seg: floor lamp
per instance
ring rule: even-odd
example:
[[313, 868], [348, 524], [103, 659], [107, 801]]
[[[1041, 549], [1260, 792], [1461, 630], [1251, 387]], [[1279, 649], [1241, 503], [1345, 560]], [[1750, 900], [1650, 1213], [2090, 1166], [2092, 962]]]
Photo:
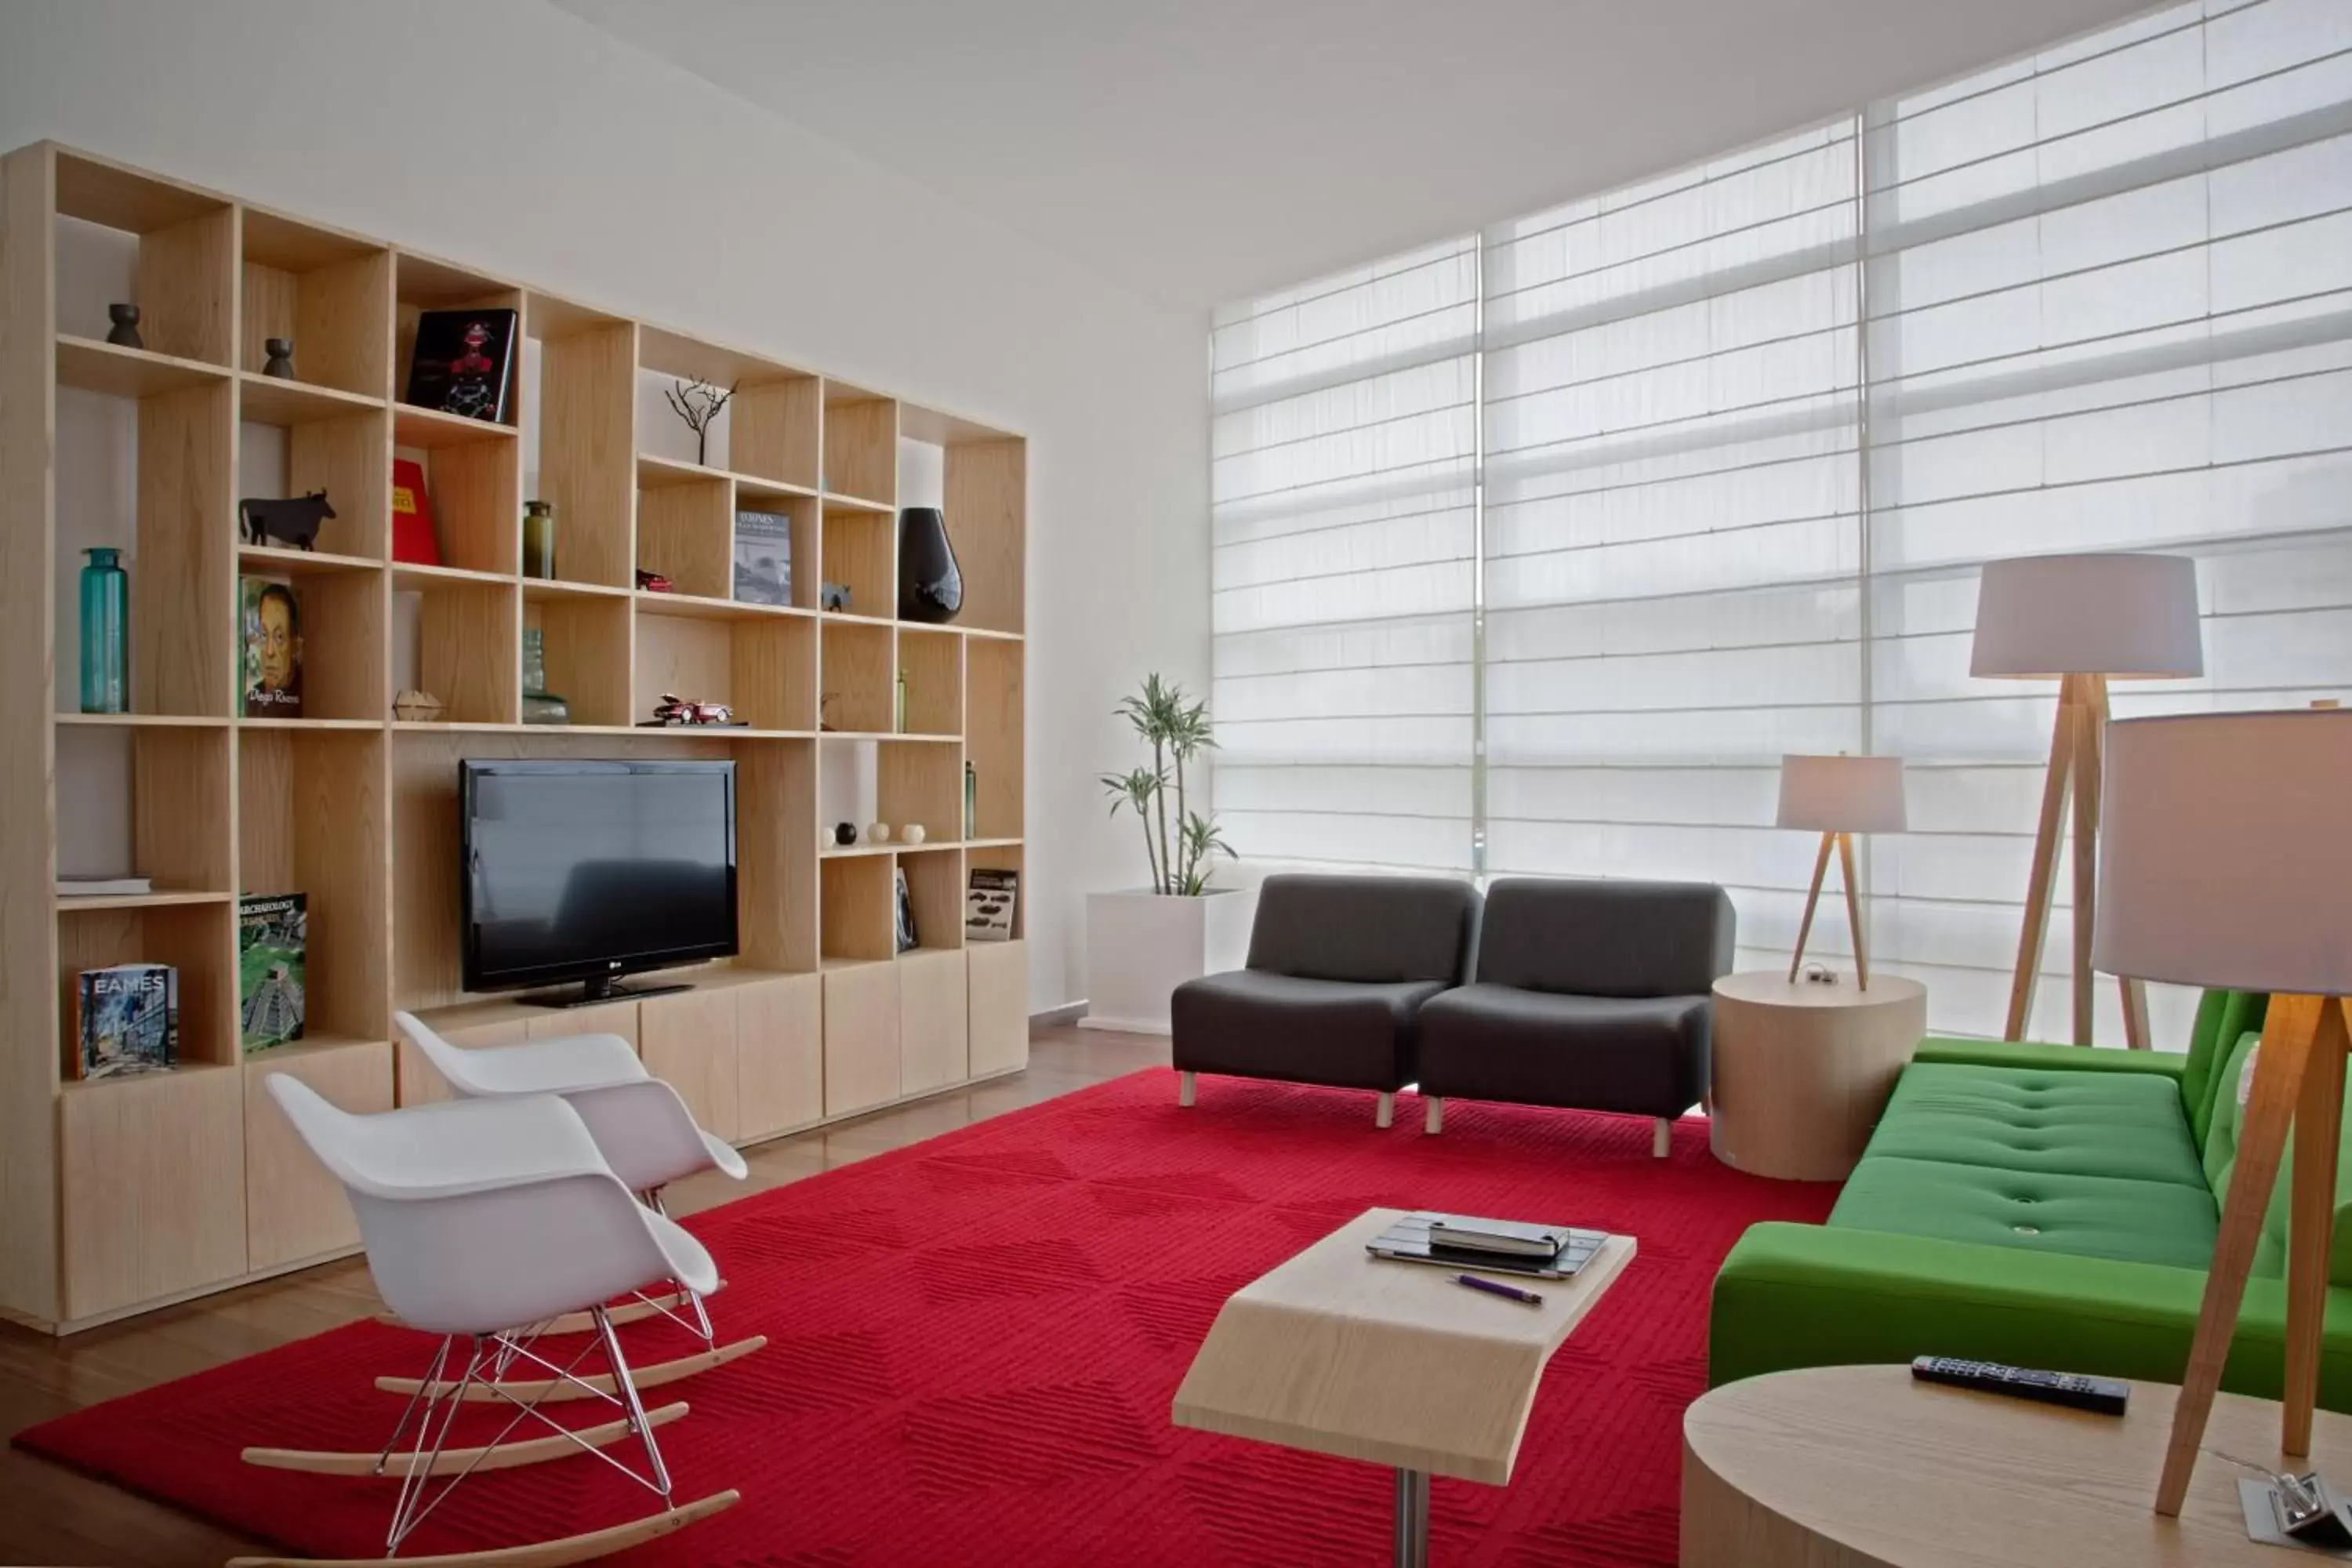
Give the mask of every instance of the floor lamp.
[[[2194, 561], [2178, 555], [2108, 553], [2037, 556], [1990, 562], [1982, 568], [1970, 669], [1972, 677], [2058, 679], [2059, 701], [2039, 816], [2004, 1038], [2023, 1038], [2044, 943], [2070, 792], [2073, 797], [2073, 1042], [2092, 1044], [2092, 958], [2096, 919], [2102, 733], [2108, 718], [2107, 682], [2112, 679], [2191, 679], [2203, 673]], [[2128, 977], [2122, 984], [2126, 1045], [2147, 1047], [2144, 987]]]
[[1901, 832], [1906, 825], [1901, 758], [1840, 755], [1783, 755], [1777, 821], [1779, 827], [1818, 831], [1821, 840], [1789, 974], [1791, 984], [1797, 980], [1832, 847], [1838, 852], [1860, 990], [1867, 990], [1868, 977], [1864, 923], [1859, 910], [1852, 838], [1856, 832]]
[[2347, 1049], [2347, 994], [2352, 994], [2352, 709], [2170, 716], [2110, 724], [2105, 780], [2107, 841], [2095, 958], [2100, 969], [2141, 979], [2271, 993], [2216, 1247], [2156, 1499], [2158, 1514], [2179, 1513], [2222, 1370], [2291, 1122], [2297, 1128], [2289, 1218], [2282, 1451], [2292, 1457], [2308, 1453], [2320, 1364]]

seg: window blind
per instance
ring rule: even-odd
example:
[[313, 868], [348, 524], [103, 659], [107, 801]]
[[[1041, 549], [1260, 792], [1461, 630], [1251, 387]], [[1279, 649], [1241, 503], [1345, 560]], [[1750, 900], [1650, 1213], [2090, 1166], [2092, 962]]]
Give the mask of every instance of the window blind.
[[1221, 743], [1214, 780], [1220, 819], [1237, 853], [1246, 857], [1465, 871], [1471, 868], [1475, 441], [1476, 242], [1446, 244], [1220, 312], [1213, 337], [1213, 707]]
[[[1770, 825], [1784, 751], [1886, 751], [1907, 758], [1913, 831], [1868, 842], [1864, 872], [1874, 965], [1927, 980], [1935, 1028], [1990, 1035], [2000, 1028], [2055, 683], [1975, 681], [1967, 674], [1978, 568], [1988, 558], [2058, 550], [2159, 549], [2199, 559], [2208, 675], [2198, 682], [2117, 683], [2117, 712], [2299, 704], [2352, 685], [2352, 7], [2338, 0], [2210, 0], [2175, 7], [1751, 150], [1226, 312], [1216, 324], [1216, 700], [1228, 742], [1216, 791], [1244, 854], [1492, 872], [1695, 878], [1725, 883], [1739, 908], [1742, 967], [1787, 963], [1813, 846]], [[2062, 870], [2032, 1033], [2063, 1033], [2069, 880]], [[2159, 995], [2158, 1039], [2180, 1037], [2187, 998]], [[2112, 984], [2099, 996], [2101, 1038], [2121, 1033]], [[1829, 920], [1812, 944], [1845, 951], [1843, 920]]]

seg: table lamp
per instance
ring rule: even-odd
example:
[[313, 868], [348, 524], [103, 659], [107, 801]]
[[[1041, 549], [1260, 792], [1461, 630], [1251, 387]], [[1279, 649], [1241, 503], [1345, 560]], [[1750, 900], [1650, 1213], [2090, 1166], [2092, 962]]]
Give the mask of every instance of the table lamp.
[[2157, 1498], [2158, 1514], [2179, 1514], [2221, 1373], [2291, 1121], [2299, 1124], [2291, 1194], [2283, 1448], [2291, 1457], [2308, 1453], [2326, 1294], [2347, 1055], [2352, 1047], [2345, 999], [2352, 991], [2352, 710], [2180, 715], [2109, 724], [2104, 784], [2106, 839], [2095, 959], [2099, 969], [2137, 979], [2271, 993], [2221, 1223]]
[[[1987, 562], [1981, 573], [1970, 672], [1973, 677], [2059, 679], [2059, 702], [2040, 810], [2004, 1038], [2022, 1038], [2041, 962], [2070, 789], [2073, 795], [2074, 859], [2073, 1040], [2077, 1046], [2092, 1044], [2092, 952], [2096, 921], [2100, 759], [2110, 679], [2190, 679], [2203, 674], [2194, 562], [2189, 557], [2133, 553], [2047, 555]], [[2143, 986], [2128, 978], [2122, 986], [2126, 1044], [2143, 1049], [2147, 1043]]]
[[1791, 984], [1797, 979], [1832, 847], [1838, 850], [1860, 989], [1867, 990], [1868, 979], [1864, 925], [1860, 916], [1851, 836], [1858, 832], [1900, 832], [1906, 826], [1902, 760], [1892, 756], [1840, 755], [1786, 755], [1782, 758], [1777, 826], [1819, 832], [1822, 837], [1789, 975]]

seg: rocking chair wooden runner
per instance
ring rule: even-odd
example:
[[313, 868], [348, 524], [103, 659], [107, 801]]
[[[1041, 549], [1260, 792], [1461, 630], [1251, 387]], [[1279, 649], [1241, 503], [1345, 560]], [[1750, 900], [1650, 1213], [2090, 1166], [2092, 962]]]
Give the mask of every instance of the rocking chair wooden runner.
[[[665, 1215], [661, 1193], [671, 1182], [709, 1169], [742, 1181], [749, 1170], [738, 1151], [699, 1127], [674, 1088], [651, 1075], [627, 1040], [614, 1035], [583, 1035], [474, 1048], [457, 1047], [409, 1012], [395, 1014], [396, 1025], [461, 1100], [498, 1100], [537, 1095], [559, 1095], [577, 1111], [615, 1175], [652, 1210]], [[764, 1347], [764, 1335], [719, 1345], [701, 1290], [671, 1280], [625, 1303], [609, 1305], [605, 1316], [615, 1327], [659, 1315], [699, 1338], [701, 1352], [640, 1369], [635, 1376], [640, 1388], [659, 1386], [728, 1363]], [[504, 1380], [516, 1361], [528, 1361], [550, 1374], [554, 1366], [529, 1348], [531, 1338], [586, 1331], [593, 1326], [587, 1313], [574, 1312], [509, 1339], [492, 1375]], [[558, 1400], [591, 1397], [590, 1383], [604, 1393], [601, 1380], [551, 1379], [506, 1384], [507, 1390], [529, 1396], [543, 1381], [552, 1383], [542, 1397]], [[421, 1380], [386, 1376], [376, 1380], [379, 1389], [403, 1394], [416, 1393]], [[466, 1397], [480, 1401], [500, 1397], [498, 1388], [478, 1384]]]
[[[394, 1478], [399, 1483], [383, 1559], [239, 1558], [230, 1568], [347, 1568], [398, 1561], [413, 1568], [552, 1568], [589, 1561], [668, 1534], [732, 1506], [740, 1494], [726, 1489], [679, 1506], [654, 1431], [688, 1413], [682, 1401], [646, 1410], [604, 1302], [663, 1280], [700, 1294], [717, 1288], [716, 1265], [694, 1237], [638, 1202], [612, 1171], [577, 1112], [551, 1096], [439, 1105], [358, 1117], [340, 1110], [291, 1076], [272, 1074], [267, 1086], [312, 1152], [343, 1184], [358, 1218], [371, 1271], [381, 1296], [404, 1323], [443, 1338], [384, 1447], [374, 1453], [246, 1448], [247, 1463], [311, 1473]], [[530, 1544], [407, 1559], [397, 1556], [413, 1531], [470, 1475], [562, 1458], [578, 1452], [595, 1456], [656, 1495], [661, 1511], [616, 1526]], [[482, 1399], [503, 1401], [513, 1413], [488, 1444], [449, 1445], [462, 1405]], [[585, 1428], [566, 1428], [542, 1409], [562, 1388], [614, 1405], [616, 1417]], [[578, 1312], [594, 1332], [561, 1364], [530, 1349], [541, 1332]], [[522, 1353], [542, 1363], [552, 1375], [533, 1385], [499, 1381], [499, 1373]], [[633, 1436], [643, 1451], [641, 1469], [603, 1450]]]

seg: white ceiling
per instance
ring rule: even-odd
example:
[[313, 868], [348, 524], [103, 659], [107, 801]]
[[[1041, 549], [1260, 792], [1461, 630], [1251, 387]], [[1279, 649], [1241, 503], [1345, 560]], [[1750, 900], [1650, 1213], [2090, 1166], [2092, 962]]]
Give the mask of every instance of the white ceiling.
[[2138, 0], [555, 0], [566, 9], [793, 122], [1024, 232], [1146, 297], [1190, 312], [1656, 173], [1815, 121], [1857, 104], [2021, 53], [2146, 7]]

